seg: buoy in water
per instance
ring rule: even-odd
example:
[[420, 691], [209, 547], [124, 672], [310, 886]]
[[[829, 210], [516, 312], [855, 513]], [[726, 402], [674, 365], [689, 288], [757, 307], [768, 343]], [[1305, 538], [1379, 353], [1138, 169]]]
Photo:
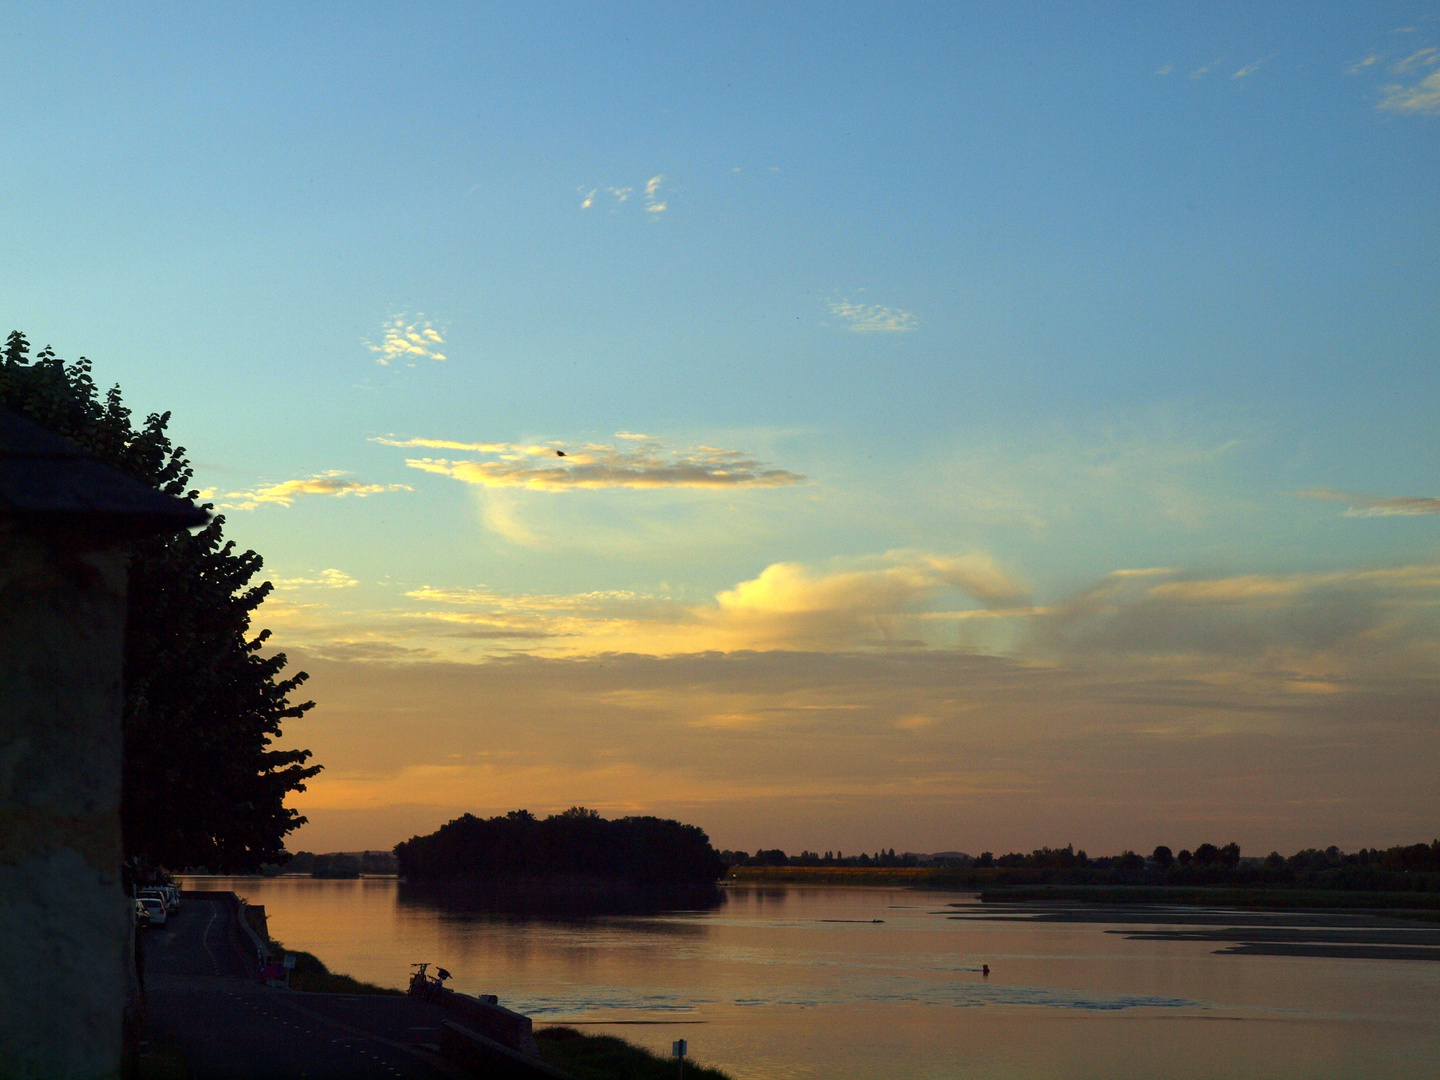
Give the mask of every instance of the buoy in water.
[[989, 976], [990, 970], [987, 964], [982, 964], [982, 976]]

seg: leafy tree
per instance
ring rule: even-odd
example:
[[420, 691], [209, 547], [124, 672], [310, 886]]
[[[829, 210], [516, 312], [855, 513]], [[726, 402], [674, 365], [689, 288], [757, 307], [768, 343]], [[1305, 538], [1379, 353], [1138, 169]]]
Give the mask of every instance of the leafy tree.
[[1114, 862], [1115, 867], [1122, 870], [1139, 870], [1144, 868], [1145, 862], [1144, 857], [1130, 850], [1126, 850]]
[[[307, 677], [303, 671], [284, 679], [285, 655], [261, 655], [269, 630], [250, 636], [250, 619], [272, 587], [249, 584], [263, 563], [254, 551], [239, 552], [222, 537], [223, 515], [198, 531], [141, 540], [132, 546], [124, 662], [124, 761], [122, 815], [125, 857], [173, 869], [195, 864], [226, 871], [249, 871], [284, 859], [283, 837], [307, 820], [283, 804], [287, 793], [301, 791], [320, 766], [305, 766], [311, 751], [270, 749], [285, 719], [299, 717], [314, 703], [291, 704], [288, 697]], [[199, 492], [186, 490], [193, 474], [183, 447], [173, 447], [166, 433], [170, 413], [152, 414], [137, 428], [116, 386], [101, 396], [84, 357], [68, 365], [47, 347], [30, 360], [30, 345], [19, 331], [11, 333], [0, 356], [0, 404], [75, 442], [96, 458], [172, 496], [195, 499]]]
[[1219, 860], [1220, 850], [1214, 845], [1207, 842], [1198, 846], [1193, 853], [1193, 861], [1197, 866], [1206, 867], [1214, 865]]
[[[726, 864], [701, 828], [647, 815], [606, 820], [596, 812], [577, 807], [541, 820], [524, 810], [486, 819], [467, 814], [448, 823], [430, 835], [413, 837], [395, 847], [400, 873], [411, 881], [475, 881], [561, 877], [576, 877], [647, 884], [711, 884], [725, 872]], [[752, 862], [759, 865], [787, 865], [785, 853], [759, 851]]]
[[1168, 869], [1175, 861], [1171, 850], [1168, 846], [1160, 845], [1155, 848], [1152, 854], [1152, 858], [1161, 869]]

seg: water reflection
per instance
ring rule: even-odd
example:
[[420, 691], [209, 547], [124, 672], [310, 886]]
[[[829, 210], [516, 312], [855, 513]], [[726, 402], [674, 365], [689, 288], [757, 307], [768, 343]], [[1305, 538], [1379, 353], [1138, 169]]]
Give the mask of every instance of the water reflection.
[[[499, 993], [502, 1002], [545, 1022], [580, 1022], [616, 1032], [666, 1054], [673, 1039], [687, 1038], [697, 1060], [722, 1067], [738, 1080], [849, 1078], [853, 1080], [1018, 1080], [1155, 1080], [1349, 1080], [1355, 1077], [1432, 1080], [1440, 1034], [1440, 962], [1216, 954], [1227, 943], [1197, 929], [1259, 920], [1232, 912], [1056, 912], [1038, 921], [1032, 911], [957, 902], [960, 896], [897, 889], [732, 887], [700, 909], [615, 914], [569, 909], [554, 917], [526, 917], [489, 897], [424, 896], [392, 880], [327, 881], [281, 878], [216, 881], [195, 887], [230, 888], [266, 906], [275, 935], [362, 979], [403, 987], [411, 961], [441, 962], [464, 993]], [[1270, 920], [1294, 928], [1305, 921], [1289, 912]], [[1333, 919], [1311, 930], [1333, 935]]]
[[399, 907], [432, 911], [444, 917], [472, 919], [499, 918], [520, 921], [584, 922], [603, 916], [651, 916], [674, 912], [700, 913], [718, 908], [725, 901], [722, 890], [713, 885], [641, 885], [581, 880], [522, 879], [506, 881], [459, 883], [398, 883], [397, 900]]

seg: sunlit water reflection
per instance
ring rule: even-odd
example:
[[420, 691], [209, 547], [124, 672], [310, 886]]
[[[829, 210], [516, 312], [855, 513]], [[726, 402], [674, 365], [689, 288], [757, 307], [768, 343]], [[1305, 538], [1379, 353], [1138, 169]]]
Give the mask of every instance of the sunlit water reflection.
[[373, 982], [402, 987], [413, 961], [444, 964], [460, 991], [490, 994], [543, 1022], [584, 1023], [666, 1052], [673, 1038], [689, 1039], [692, 1056], [744, 1080], [763, 1078], [1089, 1078], [1434, 1077], [1440, 1074], [1440, 962], [1217, 954], [1214, 941], [1130, 940], [1114, 924], [988, 921], [960, 895], [877, 888], [730, 887], [713, 910], [566, 920], [530, 920], [436, 908], [403, 894], [394, 880], [325, 881], [297, 878], [192, 879], [193, 888], [230, 888], [267, 909], [273, 936], [320, 956], [334, 969]]

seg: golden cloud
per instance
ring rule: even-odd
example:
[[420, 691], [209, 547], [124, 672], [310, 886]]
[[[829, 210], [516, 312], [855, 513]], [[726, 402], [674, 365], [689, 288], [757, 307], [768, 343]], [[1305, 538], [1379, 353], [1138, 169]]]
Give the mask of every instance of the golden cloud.
[[[1248, 847], [1313, 844], [1399, 842], [1426, 825], [1440, 792], [1431, 764], [1440, 748], [1440, 564], [1204, 577], [1158, 567], [1119, 570], [1061, 603], [1033, 607], [1014, 576], [989, 555], [898, 552], [818, 566], [777, 562], [701, 604], [627, 590], [515, 595], [484, 588], [421, 587], [406, 593], [413, 607], [346, 622], [308, 605], [281, 607], [279, 647], [300, 652], [322, 706], [308, 721], [306, 740], [329, 767], [296, 804], [317, 822], [365, 807], [426, 805], [439, 822], [459, 811], [555, 810], [579, 801], [611, 812], [672, 814], [702, 823], [726, 847], [909, 844], [920, 850], [1069, 842], [1109, 850], [1163, 842], [1192, 845], [1218, 831]], [[968, 619], [1013, 623], [1020, 630], [999, 647], [962, 648], [935, 633]], [[1059, 837], [1031, 832], [1059, 820], [1069, 832]], [[1136, 804], [1157, 836], [1137, 836]]]
[[1302, 497], [1345, 502], [1348, 506], [1343, 515], [1349, 517], [1410, 516], [1440, 514], [1440, 498], [1417, 496], [1365, 496], [1332, 489], [1321, 488], [1298, 492]]
[[335, 588], [348, 588], [357, 586], [360, 582], [348, 574], [335, 568], [328, 568], [321, 571], [317, 578], [293, 578], [275, 579], [273, 583], [277, 589], [290, 590], [306, 587]]
[[[548, 659], [520, 655], [479, 664], [344, 662], [295, 655], [313, 678], [306, 688], [324, 703], [307, 718], [307, 742], [328, 767], [294, 803], [315, 823], [299, 836], [305, 847], [374, 847], [409, 834], [322, 845], [310, 840], [339, 815], [364, 808], [427, 806], [432, 817], [422, 832], [463, 811], [497, 813], [523, 806], [542, 814], [580, 802], [612, 813], [658, 813], [702, 824], [721, 847], [964, 849], [1013, 850], [1071, 841], [1094, 852], [1235, 838], [1246, 851], [1290, 850], [1322, 841], [1349, 845], [1398, 842], [1428, 829], [1439, 788], [1432, 765], [1440, 746], [1433, 679], [1328, 680], [1339, 688], [1317, 693], [1321, 679], [1252, 681], [1180, 678], [1164, 668], [1035, 664], [944, 650], [846, 653], [759, 652]], [[414, 812], [389, 811], [409, 827]]]
[[247, 491], [227, 492], [225, 498], [241, 500], [234, 503], [219, 503], [217, 508], [246, 511], [253, 510], [263, 503], [291, 506], [296, 498], [303, 496], [349, 496], [364, 497], [372, 494], [414, 490], [409, 484], [368, 484], [357, 481], [342, 479], [346, 474], [342, 471], [334, 470], [302, 479], [288, 480], [276, 485]]
[[430, 458], [406, 459], [407, 466], [485, 487], [555, 491], [612, 488], [770, 488], [801, 484], [806, 478], [800, 474], [768, 466], [740, 451], [701, 445], [682, 451], [670, 451], [658, 439], [624, 433], [620, 435], [629, 445], [586, 444], [578, 447], [561, 443], [521, 444], [420, 439], [399, 440], [380, 438], [372, 440], [389, 446], [458, 449], [486, 455], [489, 460]]
[[911, 552], [897, 552], [820, 571], [797, 563], [777, 563], [701, 605], [665, 597], [613, 589], [565, 595], [503, 595], [488, 589], [438, 589], [429, 586], [407, 592], [407, 598], [432, 606], [405, 613], [404, 618], [467, 628], [495, 641], [509, 637], [546, 639], [544, 652], [569, 655], [622, 652], [668, 655], [693, 652], [765, 649], [830, 650], [932, 644], [948, 632], [940, 622], [982, 613], [1003, 617], [1031, 614], [1027, 593], [986, 554], [951, 556]]

